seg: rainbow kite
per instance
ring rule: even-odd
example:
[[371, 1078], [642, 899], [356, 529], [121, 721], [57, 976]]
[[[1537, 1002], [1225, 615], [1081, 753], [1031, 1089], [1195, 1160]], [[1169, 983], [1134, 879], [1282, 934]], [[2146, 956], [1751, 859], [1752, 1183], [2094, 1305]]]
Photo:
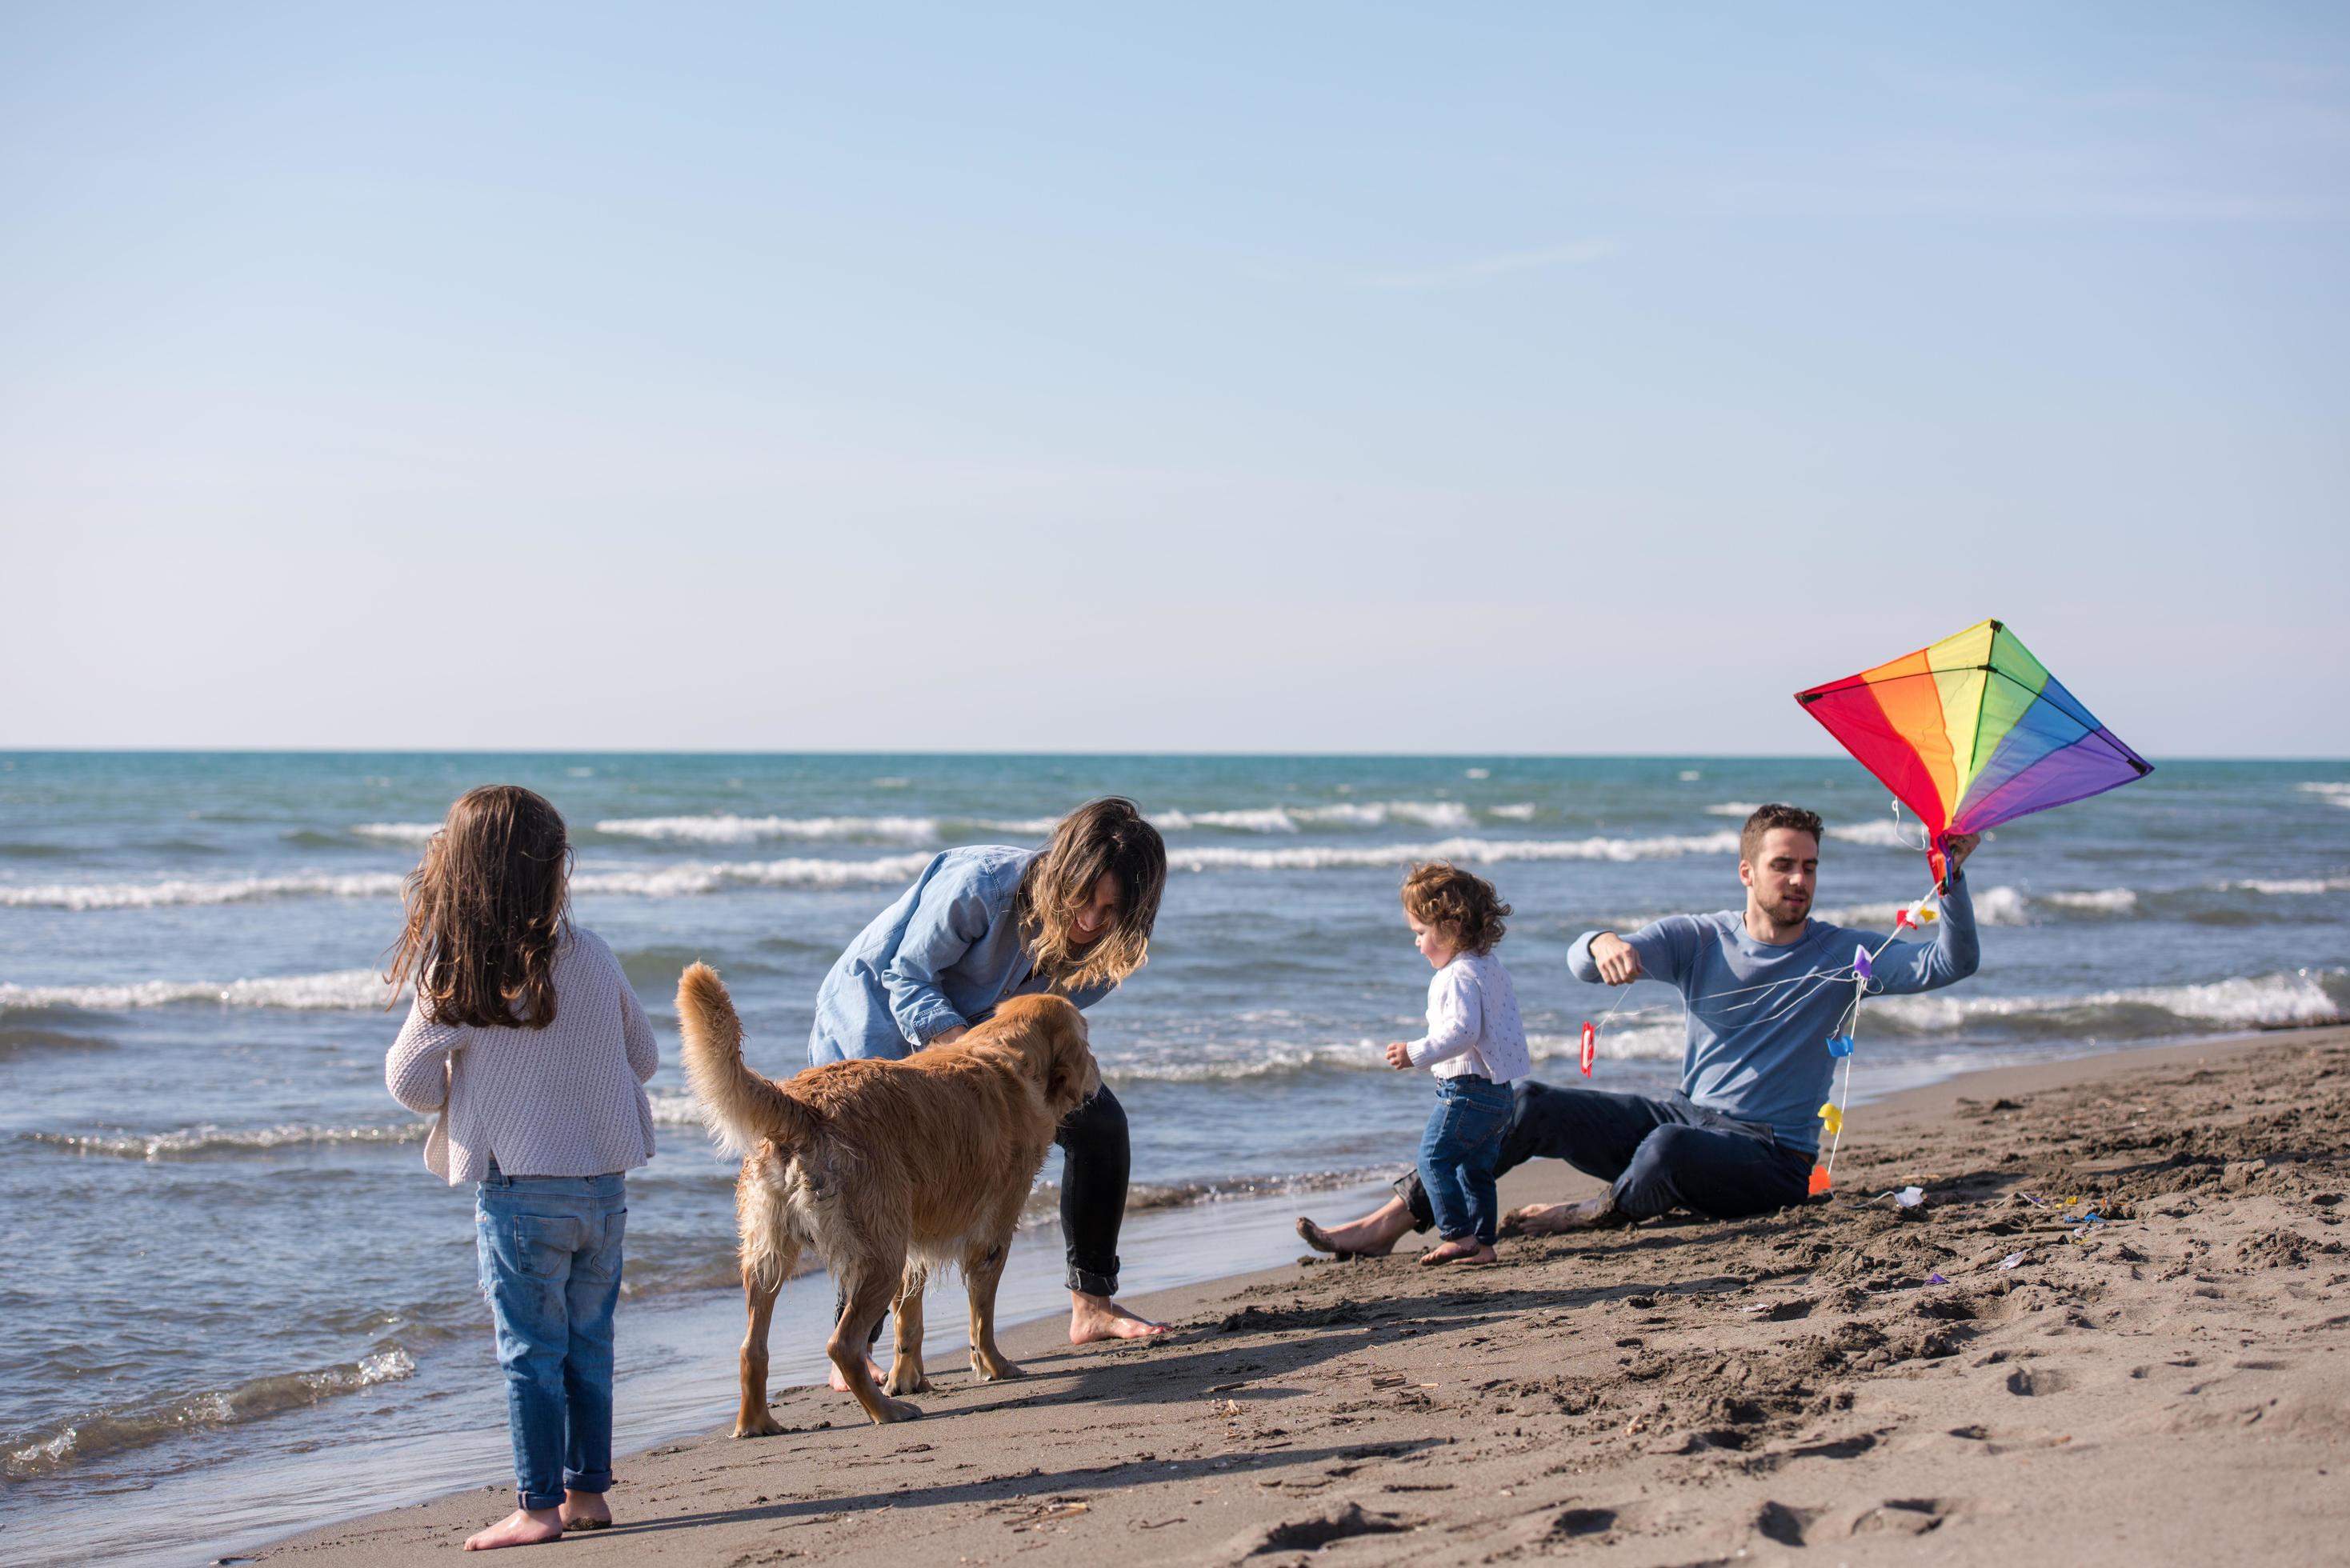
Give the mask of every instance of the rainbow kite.
[[1945, 841], [1952, 836], [1975, 833], [2024, 815], [2101, 794], [2148, 774], [2152, 766], [2108, 731], [2036, 659], [2002, 622], [1993, 619], [1857, 675], [1800, 692], [1796, 700], [1925, 824], [1937, 886], [1946, 881]]

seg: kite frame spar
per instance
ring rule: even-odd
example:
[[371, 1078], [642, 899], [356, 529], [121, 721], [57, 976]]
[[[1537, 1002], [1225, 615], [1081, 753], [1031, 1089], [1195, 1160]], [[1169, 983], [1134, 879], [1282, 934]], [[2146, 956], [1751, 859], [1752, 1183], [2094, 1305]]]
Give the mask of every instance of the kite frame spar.
[[2106, 727], [2046, 670], [2003, 622], [1993, 618], [1869, 670], [1796, 693], [1796, 701], [1926, 826], [1937, 888], [1947, 885], [1946, 841], [1952, 836], [1978, 832], [2017, 816], [2085, 798], [2147, 775], [2153, 766]]

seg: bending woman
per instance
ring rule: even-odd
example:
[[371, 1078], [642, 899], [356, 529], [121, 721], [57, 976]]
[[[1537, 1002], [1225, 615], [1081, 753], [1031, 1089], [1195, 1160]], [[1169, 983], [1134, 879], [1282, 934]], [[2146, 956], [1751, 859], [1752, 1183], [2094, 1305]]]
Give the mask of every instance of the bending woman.
[[[831, 969], [819, 990], [809, 1050], [813, 1064], [870, 1057], [900, 1058], [929, 1044], [952, 1043], [1009, 998], [1053, 990], [1086, 1009], [1143, 964], [1166, 877], [1164, 841], [1129, 800], [1108, 796], [1066, 816], [1043, 852], [1002, 846], [961, 846], [935, 857], [908, 892], [868, 924]], [[1128, 1130], [1124, 1110], [1107, 1085], [1063, 1122], [1055, 1140], [1064, 1154], [1059, 1208], [1066, 1243], [1073, 1345], [1167, 1332], [1117, 1303], [1118, 1249], [1129, 1176]]]

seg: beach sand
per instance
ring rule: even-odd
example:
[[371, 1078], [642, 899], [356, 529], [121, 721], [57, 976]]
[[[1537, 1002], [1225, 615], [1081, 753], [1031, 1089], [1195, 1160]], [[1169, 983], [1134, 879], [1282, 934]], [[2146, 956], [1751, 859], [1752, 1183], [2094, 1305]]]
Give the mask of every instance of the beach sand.
[[[1180, 1329], [1160, 1344], [1069, 1348], [1056, 1322], [1032, 1323], [1004, 1336], [1031, 1376], [993, 1386], [936, 1364], [921, 1421], [874, 1428], [822, 1389], [778, 1390], [783, 1437], [738, 1443], [723, 1432], [626, 1458], [611, 1498], [620, 1526], [563, 1542], [566, 1561], [715, 1563], [1075, 1561], [1468, 1563], [1557, 1555], [1608, 1563], [2350, 1562], [2350, 1031], [2332, 1028], [1980, 1073], [1855, 1109], [1830, 1202], [1743, 1223], [1661, 1222], [1596, 1238], [1503, 1241], [1496, 1268], [1422, 1270], [1410, 1240], [1391, 1260], [1298, 1264], [1137, 1301]], [[508, 1478], [474, 1490], [305, 1533], [257, 1552], [267, 1563], [407, 1563], [437, 1558], [512, 1506]], [[1587, 1194], [1596, 1183], [1542, 1161], [1505, 1184], [1511, 1202]], [[1869, 1196], [1915, 1182], [1929, 1195], [1917, 1210]], [[948, 1284], [931, 1315], [961, 1313]]]

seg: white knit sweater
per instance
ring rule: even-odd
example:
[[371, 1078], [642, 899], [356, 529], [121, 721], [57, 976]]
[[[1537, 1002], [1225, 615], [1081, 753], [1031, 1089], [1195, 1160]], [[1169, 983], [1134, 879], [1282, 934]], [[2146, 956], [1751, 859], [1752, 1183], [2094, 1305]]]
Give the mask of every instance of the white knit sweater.
[[502, 1174], [583, 1177], [623, 1171], [645, 1164], [655, 1151], [651, 1111], [643, 1085], [658, 1067], [658, 1044], [649, 1021], [611, 949], [591, 931], [577, 927], [558, 949], [553, 971], [557, 1016], [546, 1028], [450, 1026], [431, 1021], [419, 999], [388, 1055], [385, 1080], [394, 1098], [412, 1111], [440, 1114], [427, 1145], [424, 1163], [452, 1184], [482, 1179], [494, 1160]]

